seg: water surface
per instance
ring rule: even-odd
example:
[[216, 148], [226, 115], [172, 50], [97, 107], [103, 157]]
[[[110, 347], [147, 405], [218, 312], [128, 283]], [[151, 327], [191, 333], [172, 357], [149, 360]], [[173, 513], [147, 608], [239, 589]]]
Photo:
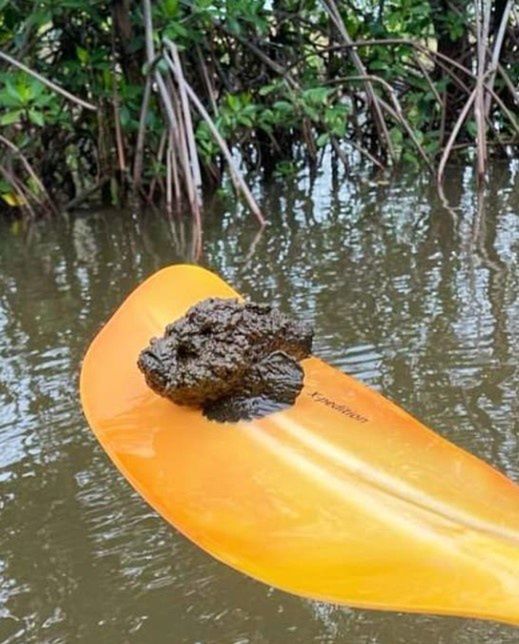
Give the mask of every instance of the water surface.
[[[142, 279], [165, 264], [194, 259], [191, 228], [152, 213], [93, 211], [27, 227], [0, 221], [0, 642], [196, 643], [340, 642], [359, 644], [518, 643], [519, 631], [507, 626], [474, 620], [353, 610], [307, 601], [266, 587], [214, 561], [170, 528], [134, 493], [105, 457], [86, 425], [79, 406], [77, 390], [78, 367], [87, 344], [120, 301]], [[446, 191], [450, 209], [436, 196], [429, 179], [406, 176], [380, 182], [371, 177], [342, 180], [327, 168], [313, 181], [304, 176], [256, 188], [256, 194], [271, 224], [260, 236], [253, 218], [231, 201], [213, 203], [206, 217], [200, 263], [219, 272], [242, 292], [313, 321], [316, 329], [316, 353], [385, 394], [442, 434], [519, 481], [518, 369], [519, 325], [519, 166], [495, 167], [485, 200], [475, 199], [470, 169], [452, 169]]]

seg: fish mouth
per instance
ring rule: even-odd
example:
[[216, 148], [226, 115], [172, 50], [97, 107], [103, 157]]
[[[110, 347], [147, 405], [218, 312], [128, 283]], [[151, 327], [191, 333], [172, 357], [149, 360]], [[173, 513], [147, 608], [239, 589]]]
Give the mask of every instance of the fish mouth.
[[141, 368], [145, 363], [149, 365], [153, 370], [163, 368], [163, 362], [161, 358], [150, 348], [146, 348], [140, 352], [138, 360], [138, 364]]
[[155, 391], [157, 387], [162, 388], [166, 387], [167, 381], [163, 362], [162, 358], [153, 351], [153, 349], [148, 347], [140, 352], [137, 362], [137, 365], [140, 371], [145, 375], [146, 381]]

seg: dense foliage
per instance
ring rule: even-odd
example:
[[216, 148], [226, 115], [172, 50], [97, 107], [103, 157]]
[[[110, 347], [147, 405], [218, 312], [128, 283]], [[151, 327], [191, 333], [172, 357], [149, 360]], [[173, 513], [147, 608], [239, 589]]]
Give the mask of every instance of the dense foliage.
[[[166, 199], [169, 207], [187, 207], [198, 216], [202, 188], [218, 186], [227, 163], [232, 180], [261, 220], [240, 171], [291, 172], [301, 164], [317, 165], [321, 148], [330, 145], [335, 158], [347, 166], [361, 158], [381, 168], [401, 161], [428, 166], [441, 177], [449, 157], [475, 149], [479, 178], [483, 178], [488, 154], [514, 154], [519, 140], [517, 118], [519, 67], [519, 17], [512, 1], [469, 3], [465, 0], [349, 0], [336, 4], [331, 0], [161, 0], [154, 3], [129, 0], [0, 0], [0, 193], [5, 207], [22, 205], [29, 213], [78, 203], [98, 190], [106, 202], [120, 202], [132, 191], [151, 201]], [[59, 87], [74, 95], [64, 96]]]

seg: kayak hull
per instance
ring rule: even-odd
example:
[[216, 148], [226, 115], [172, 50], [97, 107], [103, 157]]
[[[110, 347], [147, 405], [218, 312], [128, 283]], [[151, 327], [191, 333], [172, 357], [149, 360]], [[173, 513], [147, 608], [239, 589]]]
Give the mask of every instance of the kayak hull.
[[302, 363], [306, 381], [294, 407], [255, 421], [222, 424], [207, 420], [199, 411], [175, 405], [151, 392], [136, 364], [140, 350], [192, 305], [207, 297], [237, 297], [236, 292], [217, 276], [197, 266], [177, 265], [159, 271], [136, 289], [94, 339], [84, 359], [81, 374], [81, 399], [88, 422], [107, 454], [144, 499], [171, 524], [214, 557], [259, 580], [303, 596], [361, 607], [471, 616], [519, 624], [519, 487], [493, 468], [439, 436], [385, 398], [313, 356]]

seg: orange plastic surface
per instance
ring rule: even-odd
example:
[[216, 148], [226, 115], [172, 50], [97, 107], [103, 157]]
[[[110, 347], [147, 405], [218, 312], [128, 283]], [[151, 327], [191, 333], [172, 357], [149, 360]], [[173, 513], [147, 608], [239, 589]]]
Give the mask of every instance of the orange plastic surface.
[[81, 376], [81, 396], [85, 414], [100, 443], [126, 478], [165, 519], [214, 557], [255, 578], [285, 590], [308, 597], [362, 607], [473, 616], [519, 624], [519, 486], [483, 462], [440, 437], [380, 395], [314, 357], [304, 360], [305, 386], [294, 407], [262, 419], [230, 425], [207, 421], [198, 411], [175, 405], [150, 391], [136, 365], [138, 354], [152, 336], [161, 335], [166, 324], [181, 316], [189, 306], [209, 296], [232, 297], [237, 293], [217, 276], [199, 267], [179, 265], [160, 270], [132, 293], [97, 336], [85, 356]]

